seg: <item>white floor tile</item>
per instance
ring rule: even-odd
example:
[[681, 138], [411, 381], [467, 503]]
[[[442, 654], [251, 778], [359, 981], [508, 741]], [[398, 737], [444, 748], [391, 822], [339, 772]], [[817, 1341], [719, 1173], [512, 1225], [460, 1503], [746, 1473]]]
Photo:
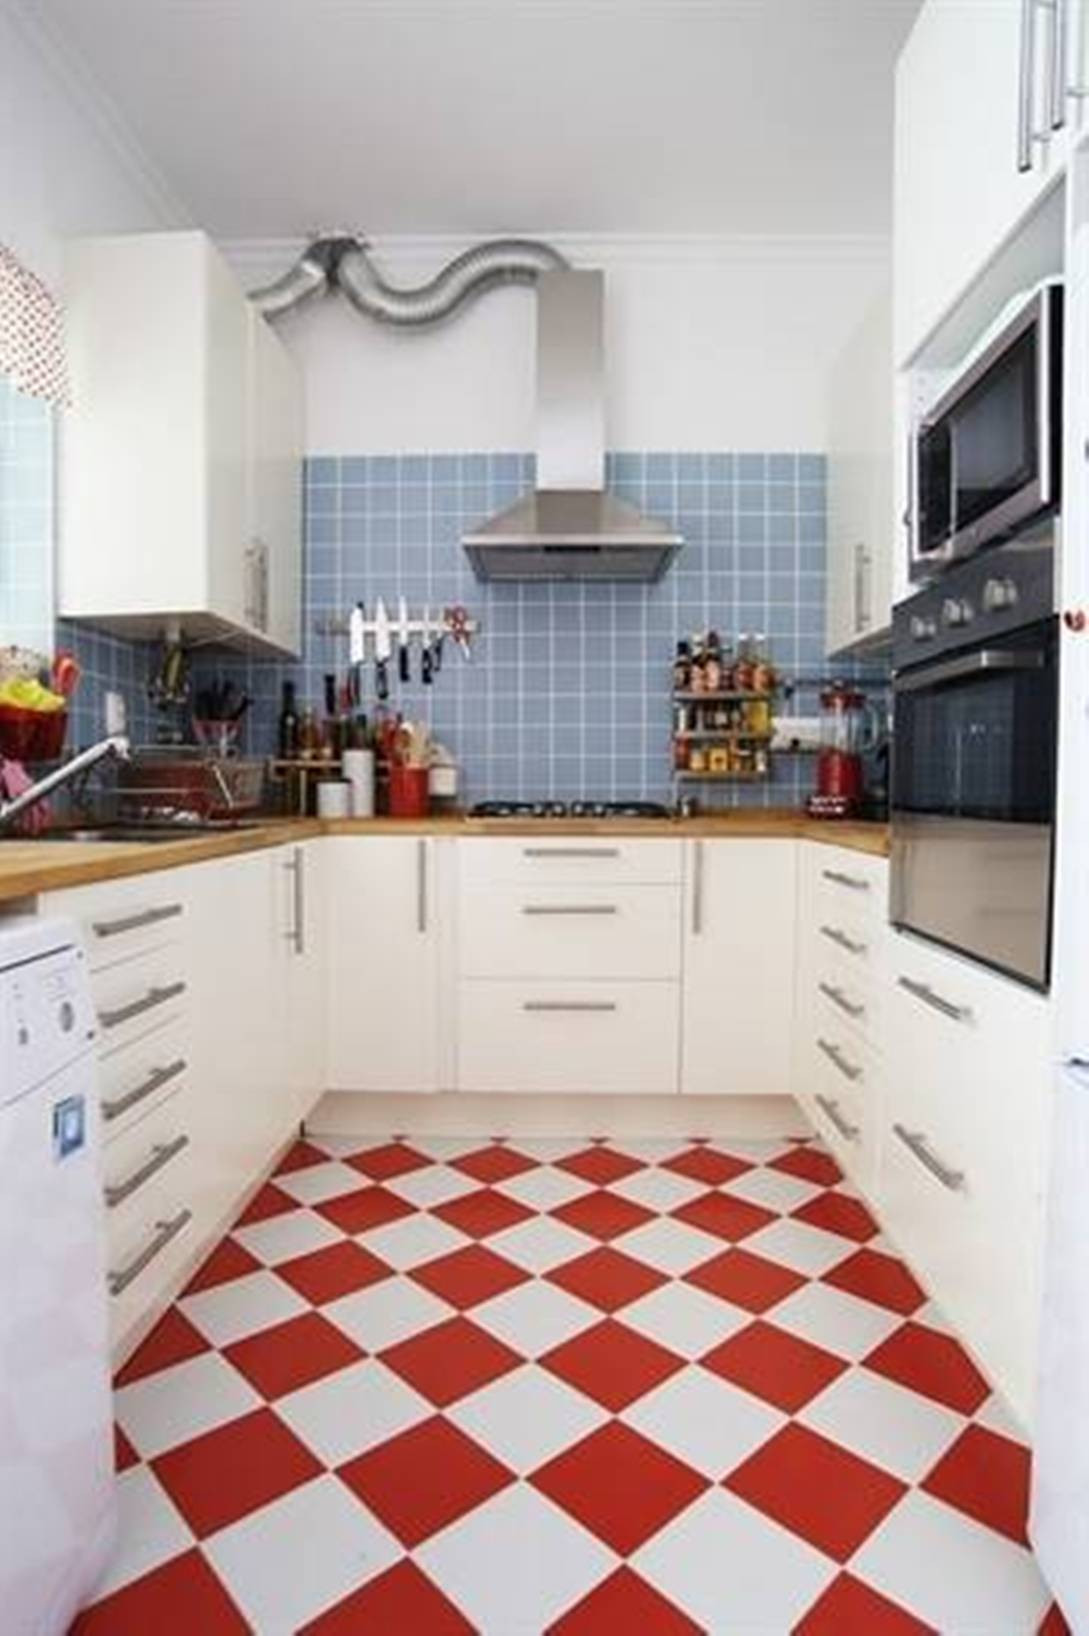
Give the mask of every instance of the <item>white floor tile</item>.
[[1017, 1419], [1008, 1405], [997, 1393], [992, 1393], [986, 1400], [973, 1417], [979, 1424], [998, 1434], [1026, 1444], [1029, 1440], [1028, 1431]]
[[661, 1213], [665, 1213], [677, 1206], [707, 1191], [705, 1184], [667, 1170], [651, 1167], [631, 1174], [609, 1185], [611, 1191]]
[[181, 1299], [178, 1304], [183, 1314], [216, 1346], [222, 1347], [308, 1310], [307, 1304], [285, 1283], [269, 1271], [263, 1270]]
[[612, 1552], [532, 1488], [520, 1484], [508, 1488], [416, 1549], [415, 1555], [422, 1568], [467, 1616], [482, 1636], [535, 1636], [611, 1571], [617, 1562]]
[[232, 1236], [252, 1254], [268, 1266], [324, 1248], [343, 1239], [343, 1233], [323, 1217], [309, 1210], [299, 1210], [235, 1229]]
[[490, 1237], [487, 1242], [489, 1248], [527, 1271], [542, 1274], [598, 1247], [598, 1240], [546, 1215], [536, 1219], [527, 1220]]
[[471, 1240], [449, 1224], [433, 1216], [422, 1213], [405, 1217], [357, 1235], [358, 1242], [389, 1265], [401, 1270], [410, 1269], [466, 1246]]
[[749, 1171], [726, 1184], [729, 1193], [752, 1203], [786, 1214], [815, 1198], [824, 1190], [815, 1184], [779, 1171], [760, 1167]]
[[276, 1176], [276, 1186], [303, 1205], [314, 1205], [339, 1196], [356, 1191], [369, 1180], [353, 1168], [335, 1159]]
[[602, 1314], [594, 1307], [551, 1283], [532, 1280], [507, 1291], [473, 1308], [472, 1321], [504, 1341], [520, 1354], [528, 1358], [536, 1357], [600, 1321]]
[[497, 1190], [532, 1209], [544, 1212], [571, 1201], [591, 1191], [593, 1184], [565, 1171], [546, 1166], [541, 1166], [533, 1170], [526, 1171], [495, 1184]]
[[858, 1245], [842, 1237], [797, 1221], [782, 1219], [765, 1226], [745, 1239], [743, 1247], [751, 1252], [767, 1257], [810, 1277], [818, 1277], [857, 1251]]
[[435, 1408], [376, 1359], [367, 1359], [280, 1398], [276, 1405], [277, 1413], [326, 1466], [336, 1466], [433, 1415]]
[[325, 1475], [257, 1511], [204, 1542], [204, 1550], [236, 1603], [261, 1636], [288, 1636], [319, 1613], [393, 1564], [402, 1555], [399, 1543], [335, 1476]]
[[719, 1482], [786, 1423], [786, 1415], [702, 1369], [687, 1369], [675, 1375], [624, 1411], [619, 1418], [713, 1481]]
[[115, 1551], [105, 1572], [92, 1593], [95, 1599], [105, 1596], [147, 1573], [169, 1559], [191, 1548], [194, 1540], [190, 1530], [149, 1468], [140, 1465], [120, 1474], [117, 1479], [118, 1530]]
[[449, 1166], [433, 1165], [423, 1169], [419, 1169], [385, 1180], [382, 1184], [386, 1189], [419, 1208], [432, 1208], [478, 1189], [480, 1184], [473, 1178]]
[[795, 1291], [771, 1309], [766, 1316], [777, 1326], [814, 1343], [848, 1360], [859, 1361], [903, 1324], [902, 1316], [819, 1282], [812, 1282]]
[[706, 1493], [631, 1557], [632, 1567], [714, 1636], [784, 1636], [837, 1573], [837, 1565], [821, 1553], [724, 1490], [715, 1487]]
[[680, 1276], [723, 1251], [727, 1247], [721, 1239], [682, 1222], [665, 1217], [645, 1223], [613, 1241], [613, 1247], [672, 1276]]
[[115, 1417], [139, 1454], [149, 1460], [166, 1450], [262, 1406], [263, 1400], [231, 1365], [216, 1352], [207, 1352], [117, 1389], [115, 1396]]
[[620, 1316], [625, 1325], [657, 1341], [679, 1355], [691, 1359], [701, 1357], [715, 1346], [752, 1322], [751, 1314], [697, 1288], [677, 1282], [669, 1282], [622, 1309]]
[[368, 1352], [377, 1353], [416, 1333], [446, 1320], [454, 1315], [454, 1308], [405, 1277], [397, 1277], [343, 1297], [322, 1307], [322, 1316], [332, 1322]]
[[552, 1164], [582, 1151], [589, 1145], [589, 1138], [582, 1136], [566, 1136], [564, 1137], [545, 1137], [519, 1138], [513, 1144], [520, 1153], [543, 1164]]
[[1050, 1602], [1050, 1595], [1029, 1552], [925, 1494], [914, 1490], [896, 1507], [852, 1559], [851, 1570], [941, 1632], [959, 1636], [1033, 1636]]
[[593, 1401], [539, 1368], [525, 1365], [447, 1408], [444, 1415], [514, 1472], [524, 1476], [607, 1421], [609, 1415]]
[[409, 1142], [414, 1151], [438, 1163], [448, 1164], [456, 1159], [478, 1150], [488, 1140], [478, 1135], [472, 1136], [445, 1136], [436, 1134], [417, 1138], [413, 1136]]
[[868, 1371], [853, 1369], [841, 1376], [799, 1412], [798, 1420], [908, 1483], [919, 1482], [967, 1425], [963, 1417], [931, 1400]]

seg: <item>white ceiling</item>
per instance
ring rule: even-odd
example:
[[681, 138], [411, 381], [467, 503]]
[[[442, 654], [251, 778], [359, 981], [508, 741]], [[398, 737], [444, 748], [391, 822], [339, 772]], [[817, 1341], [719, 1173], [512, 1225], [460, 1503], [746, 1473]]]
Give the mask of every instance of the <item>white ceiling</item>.
[[864, 234], [884, 232], [889, 224], [893, 64], [920, 0], [34, 0], [33, 10], [67, 52], [103, 89], [195, 220], [222, 238], [289, 237], [341, 224], [373, 234], [532, 231], [657, 234]]

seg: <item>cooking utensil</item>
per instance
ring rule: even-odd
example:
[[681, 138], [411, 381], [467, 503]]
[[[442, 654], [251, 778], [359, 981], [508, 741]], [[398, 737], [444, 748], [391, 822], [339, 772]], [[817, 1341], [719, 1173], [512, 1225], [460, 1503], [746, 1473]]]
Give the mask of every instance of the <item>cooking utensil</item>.
[[421, 680], [424, 685], [432, 685], [433, 675], [432, 628], [430, 605], [424, 607], [421, 655]]
[[375, 644], [376, 658], [375, 679], [376, 693], [379, 700], [386, 700], [389, 694], [388, 675], [388, 663], [392, 649], [390, 625], [388, 613], [383, 599], [379, 597], [376, 605], [375, 618]]
[[398, 656], [399, 678], [402, 683], [408, 683], [410, 679], [410, 666], [407, 600], [402, 594], [399, 598], [398, 611], [398, 620], [399, 642]]

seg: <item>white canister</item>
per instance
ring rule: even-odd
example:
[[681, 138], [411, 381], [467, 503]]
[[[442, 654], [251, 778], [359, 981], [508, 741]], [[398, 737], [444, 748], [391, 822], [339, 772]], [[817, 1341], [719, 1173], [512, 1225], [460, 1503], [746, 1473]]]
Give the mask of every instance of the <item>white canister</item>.
[[331, 780], [322, 780], [317, 783], [317, 816], [328, 819], [345, 818], [351, 816], [351, 787], [347, 780]]
[[375, 808], [375, 759], [373, 751], [364, 749], [348, 749], [343, 753], [342, 766], [344, 778], [350, 786], [350, 812], [352, 817], [365, 818], [373, 817]]

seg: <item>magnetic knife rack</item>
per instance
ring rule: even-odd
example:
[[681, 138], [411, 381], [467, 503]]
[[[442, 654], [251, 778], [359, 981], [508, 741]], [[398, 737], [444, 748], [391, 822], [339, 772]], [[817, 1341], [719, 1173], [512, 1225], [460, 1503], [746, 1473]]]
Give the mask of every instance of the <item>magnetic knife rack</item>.
[[[426, 632], [433, 636], [441, 633], [447, 639], [456, 640], [457, 627], [451, 608], [443, 608], [437, 617], [426, 623], [422, 617], [410, 617], [402, 625], [394, 612], [389, 615], [387, 626], [391, 639], [396, 643], [403, 631], [406, 638], [422, 638]], [[323, 637], [348, 637], [350, 629], [349, 617], [340, 615], [325, 615], [314, 618], [313, 633]], [[378, 621], [365, 617], [362, 623], [364, 642], [374, 642], [378, 631]], [[471, 640], [482, 628], [479, 620], [468, 616], [460, 628]]]

